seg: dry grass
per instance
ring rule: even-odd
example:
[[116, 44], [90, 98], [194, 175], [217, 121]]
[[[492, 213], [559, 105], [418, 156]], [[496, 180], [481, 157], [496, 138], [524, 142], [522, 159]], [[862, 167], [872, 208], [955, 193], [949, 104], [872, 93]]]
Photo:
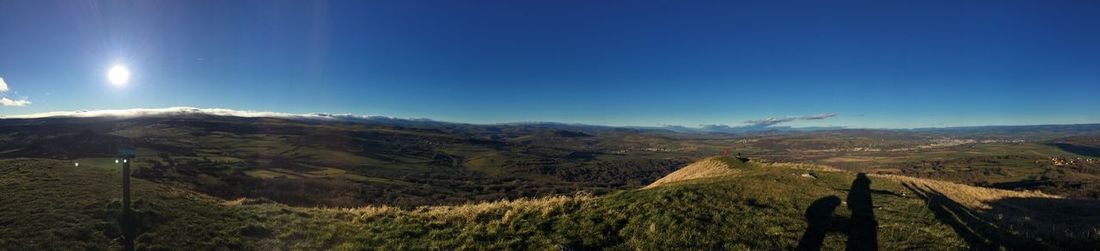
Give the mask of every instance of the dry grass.
[[872, 175], [879, 178], [893, 180], [906, 185], [919, 197], [925, 198], [930, 208], [943, 221], [953, 225], [957, 233], [968, 238], [970, 244], [978, 249], [988, 249], [1001, 247], [1024, 250], [1062, 249], [1069, 250], [1093, 250], [1100, 245], [1100, 202], [1089, 199], [1069, 199], [1036, 191], [1016, 191], [976, 187], [949, 182], [893, 175]]
[[902, 183], [906, 183], [916, 187], [925, 188], [940, 193], [954, 201], [972, 208], [981, 209], [990, 209], [989, 202], [1010, 198], [1061, 198], [1060, 196], [1050, 195], [1037, 191], [1017, 191], [977, 187], [956, 183], [926, 179], [895, 175], [872, 174], [869, 176], [893, 180]]
[[492, 218], [498, 218], [505, 223], [510, 220], [510, 215], [522, 210], [530, 211], [534, 210], [543, 215], [549, 215], [558, 209], [563, 208], [567, 205], [584, 206], [594, 201], [595, 197], [585, 193], [579, 193], [571, 196], [562, 195], [538, 198], [526, 198], [514, 200], [504, 200], [489, 202], [474, 203], [454, 206], [424, 206], [411, 210], [388, 206], [369, 206], [356, 208], [328, 209], [352, 214], [356, 216], [353, 222], [368, 222], [372, 219], [383, 216], [421, 216], [433, 219], [452, 221], [459, 221], [470, 223], [483, 222]]
[[830, 166], [814, 164], [798, 163], [768, 163], [763, 165], [770, 168], [784, 168], [802, 170], [816, 171], [833, 172], [847, 172], [847, 171], [835, 168]]
[[739, 171], [731, 168], [717, 157], [711, 157], [694, 163], [669, 174], [645, 187], [644, 189], [652, 188], [658, 186], [669, 183], [679, 182], [689, 180], [721, 176], [738, 173]]

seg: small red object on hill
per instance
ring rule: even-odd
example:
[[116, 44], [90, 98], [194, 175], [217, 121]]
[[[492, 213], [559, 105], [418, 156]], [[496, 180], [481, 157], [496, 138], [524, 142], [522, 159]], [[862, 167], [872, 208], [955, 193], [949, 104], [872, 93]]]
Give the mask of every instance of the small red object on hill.
[[728, 156], [729, 150], [728, 148], [723, 148], [723, 150], [722, 155], [724, 156]]

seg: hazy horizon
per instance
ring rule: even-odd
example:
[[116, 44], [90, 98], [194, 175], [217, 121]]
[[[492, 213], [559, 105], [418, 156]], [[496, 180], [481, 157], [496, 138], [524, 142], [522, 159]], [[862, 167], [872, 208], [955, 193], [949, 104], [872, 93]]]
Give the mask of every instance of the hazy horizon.
[[680, 128], [702, 131], [716, 131], [731, 130], [758, 131], [774, 129], [888, 129], [918, 129], [999, 126], [1032, 126], [1100, 124], [1099, 123], [1023, 124], [987, 124], [956, 126], [896, 127], [865, 127], [843, 126], [792, 126], [792, 123], [827, 119], [839, 116], [838, 114], [822, 114], [806, 116], [771, 117], [745, 121], [739, 124], [703, 124], [693, 125], [671, 124], [643, 125], [619, 125], [582, 122], [538, 120], [518, 121], [483, 122], [448, 121], [425, 117], [413, 117], [378, 114], [333, 113], [323, 112], [291, 113], [275, 111], [240, 110], [225, 108], [172, 107], [159, 108], [104, 109], [98, 110], [56, 111], [39, 113], [4, 115], [0, 115], [0, 119], [30, 119], [64, 117], [84, 118], [89, 117], [134, 117], [167, 115], [200, 114], [224, 116], [316, 119], [368, 119], [379, 118], [409, 120], [424, 120], [436, 122], [481, 125], [525, 124], [549, 123], [572, 125], [597, 126], [633, 128], [665, 128], [669, 129]]

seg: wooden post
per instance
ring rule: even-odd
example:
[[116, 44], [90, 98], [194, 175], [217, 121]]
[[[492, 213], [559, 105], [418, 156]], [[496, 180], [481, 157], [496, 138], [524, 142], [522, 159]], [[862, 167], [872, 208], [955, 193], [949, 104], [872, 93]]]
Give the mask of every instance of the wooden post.
[[129, 251], [134, 250], [134, 241], [137, 229], [136, 224], [131, 207], [131, 193], [130, 170], [131, 162], [136, 156], [136, 151], [131, 148], [124, 148], [119, 151], [119, 157], [123, 160], [122, 177], [122, 214], [119, 219], [120, 226], [123, 233], [123, 249]]
[[122, 179], [122, 202], [123, 212], [127, 214], [131, 211], [131, 207], [130, 176], [130, 158], [123, 158]]

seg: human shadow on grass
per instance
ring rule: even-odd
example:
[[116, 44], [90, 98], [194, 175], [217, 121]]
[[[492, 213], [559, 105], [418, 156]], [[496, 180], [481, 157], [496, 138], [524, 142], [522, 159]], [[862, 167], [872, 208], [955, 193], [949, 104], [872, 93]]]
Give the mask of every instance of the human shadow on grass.
[[926, 201], [928, 207], [939, 221], [949, 226], [974, 250], [1050, 250], [1054, 249], [1077, 250], [1093, 250], [1100, 245], [1100, 234], [1095, 231], [1100, 228], [1100, 201], [1086, 199], [1032, 198], [1008, 197], [986, 202], [989, 208], [980, 210], [964, 205], [929, 187], [923, 187], [913, 184], [902, 184], [920, 198]]
[[815, 200], [807, 209], [805, 215], [807, 221], [809, 225], [806, 231], [799, 242], [797, 250], [820, 250], [826, 234], [830, 231], [833, 226], [834, 220], [834, 215], [835, 208], [841, 204], [841, 200], [835, 196], [828, 196]]
[[957, 235], [967, 242], [972, 249], [977, 250], [993, 250], [1000, 249], [1003, 237], [997, 226], [990, 222], [981, 219], [979, 213], [974, 210], [972, 210], [940, 193], [929, 188], [920, 188], [913, 184], [903, 184], [903, 186], [910, 190], [918, 197], [926, 201], [927, 206], [933, 213], [937, 219], [951, 227]]
[[873, 201], [871, 197], [870, 180], [864, 173], [859, 173], [853, 182], [847, 198], [848, 207], [851, 211], [851, 219], [834, 216], [835, 208], [842, 203], [837, 196], [827, 196], [814, 201], [807, 209], [805, 215], [809, 226], [800, 241], [797, 250], [820, 250], [822, 246], [825, 236], [828, 232], [837, 231], [846, 232], [848, 236], [847, 250], [877, 250], [877, 224], [873, 210]]
[[848, 231], [848, 235], [847, 250], [877, 250], [878, 245], [877, 238], [877, 223], [873, 209], [873, 203], [870, 186], [871, 182], [865, 173], [859, 173], [853, 182], [847, 198], [848, 206], [851, 211], [851, 219]]

